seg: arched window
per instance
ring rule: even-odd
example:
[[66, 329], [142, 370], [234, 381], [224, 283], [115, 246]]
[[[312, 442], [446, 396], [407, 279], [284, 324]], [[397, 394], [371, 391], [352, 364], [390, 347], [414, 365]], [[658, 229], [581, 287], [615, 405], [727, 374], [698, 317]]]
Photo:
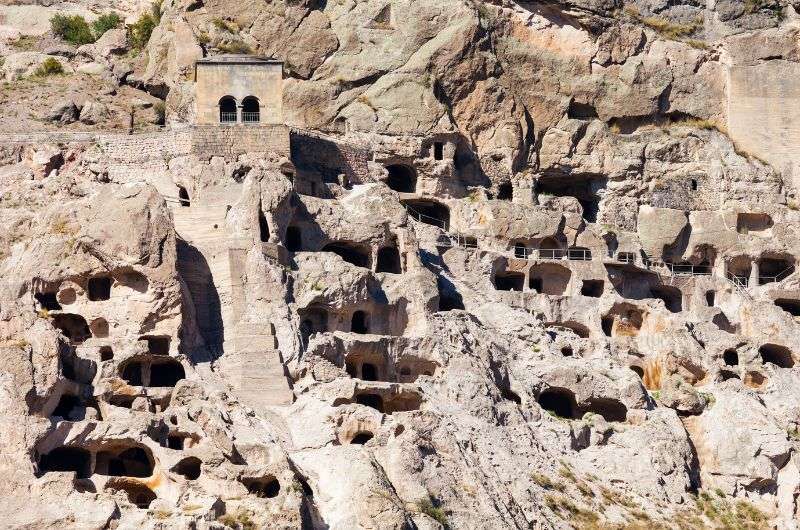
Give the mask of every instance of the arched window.
[[253, 96], [245, 97], [242, 102], [242, 123], [256, 123], [260, 122], [260, 105], [258, 99]]
[[234, 97], [229, 96], [225, 96], [219, 100], [220, 123], [237, 123], [237, 103]]

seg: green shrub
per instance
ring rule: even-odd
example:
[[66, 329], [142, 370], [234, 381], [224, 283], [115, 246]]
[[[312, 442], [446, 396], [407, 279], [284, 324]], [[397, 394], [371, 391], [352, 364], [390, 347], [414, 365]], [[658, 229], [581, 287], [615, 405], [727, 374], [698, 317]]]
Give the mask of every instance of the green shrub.
[[44, 60], [42, 64], [35, 70], [34, 75], [40, 77], [44, 77], [52, 75], [58, 75], [64, 72], [62, 64], [56, 59], [52, 57], [48, 57], [48, 58]]
[[97, 39], [110, 30], [119, 27], [122, 22], [122, 18], [115, 12], [111, 12], [100, 16], [97, 20], [96, 18], [92, 25]]
[[419, 501], [417, 504], [418, 511], [427, 515], [435, 520], [445, 528], [449, 528], [449, 523], [446, 515], [443, 509], [434, 505], [433, 499], [427, 498]]
[[219, 50], [224, 53], [235, 54], [250, 54], [254, 52], [251, 47], [243, 41], [236, 40], [228, 43], [218, 43], [215, 47]]
[[157, 101], [153, 106], [153, 108], [157, 118], [157, 124], [162, 126], [165, 122], [166, 110], [165, 101]]
[[82, 16], [78, 15], [71, 16], [56, 14], [50, 20], [51, 29], [54, 35], [64, 40], [73, 44], [80, 45], [93, 43], [96, 39], [92, 31], [90, 26]]
[[142, 14], [136, 22], [129, 26], [129, 37], [133, 48], [139, 50], [145, 47], [149, 41], [153, 31], [161, 20], [161, 2], [156, 2], [151, 4], [151, 8], [150, 12]]

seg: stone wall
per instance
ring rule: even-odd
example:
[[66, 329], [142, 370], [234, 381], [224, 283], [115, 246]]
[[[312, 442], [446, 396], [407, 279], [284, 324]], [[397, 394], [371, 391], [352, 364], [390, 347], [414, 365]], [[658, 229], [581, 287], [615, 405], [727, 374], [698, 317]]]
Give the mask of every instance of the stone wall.
[[336, 182], [338, 174], [346, 174], [351, 183], [357, 184], [370, 181], [368, 163], [372, 158], [372, 153], [368, 148], [355, 144], [338, 142], [335, 138], [320, 134], [298, 129], [292, 129], [290, 139], [292, 159], [299, 172], [311, 173], [320, 176], [323, 182]]
[[800, 64], [779, 60], [775, 60], [752, 66], [734, 66], [729, 69], [728, 92], [728, 120], [730, 136], [741, 149], [767, 161], [783, 174], [785, 183], [800, 190], [800, 152], [797, 148], [800, 143]]

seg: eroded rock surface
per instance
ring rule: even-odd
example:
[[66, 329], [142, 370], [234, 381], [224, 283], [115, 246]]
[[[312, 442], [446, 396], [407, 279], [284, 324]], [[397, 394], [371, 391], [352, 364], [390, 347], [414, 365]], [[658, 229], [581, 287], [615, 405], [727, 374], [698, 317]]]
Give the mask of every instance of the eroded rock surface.
[[[797, 356], [800, 304], [795, 111], [798, 21], [794, 6], [775, 2], [675, 2], [559, 1], [547, 5], [506, 0], [192, 2], [173, 0], [154, 9], [142, 2], [15, 3], [0, 6], [1, 101], [0, 132], [0, 412], [0, 510], [9, 528], [796, 528], [800, 429]], [[193, 126], [195, 60], [239, 51], [271, 56], [284, 61], [283, 124]], [[79, 46], [51, 33], [48, 19], [58, 12], [94, 19], [114, 8], [126, 22]], [[141, 43], [132, 24], [151, 16], [152, 34]]]

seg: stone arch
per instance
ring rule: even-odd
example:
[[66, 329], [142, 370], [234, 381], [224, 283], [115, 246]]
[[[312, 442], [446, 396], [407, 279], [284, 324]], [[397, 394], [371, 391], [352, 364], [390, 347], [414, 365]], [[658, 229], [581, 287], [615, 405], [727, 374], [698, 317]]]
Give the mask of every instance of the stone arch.
[[606, 336], [636, 336], [641, 328], [644, 318], [644, 311], [630, 303], [615, 303], [607, 314], [602, 317], [602, 323], [603, 331]]
[[260, 103], [257, 97], [253, 96], [247, 96], [242, 101], [242, 123], [260, 123]]
[[371, 393], [364, 393], [356, 396], [355, 401], [357, 403], [374, 409], [380, 412], [384, 412], [384, 405], [382, 397], [380, 395]]
[[121, 491], [125, 492], [130, 502], [141, 509], [147, 509], [150, 505], [157, 497], [155, 493], [148, 487], [138, 482], [113, 480], [107, 484], [106, 489], [114, 491]]
[[738, 354], [736, 350], [731, 348], [732, 349], [726, 349], [723, 354], [723, 362], [728, 366], [738, 366], [739, 362]]
[[321, 251], [335, 253], [345, 261], [353, 265], [366, 268], [370, 268], [370, 256], [367, 250], [353, 243], [337, 241], [328, 244], [323, 247]]
[[626, 421], [627, 412], [627, 408], [621, 401], [611, 398], [595, 398], [589, 399], [583, 411], [601, 415], [607, 421], [618, 422], [622, 422]]
[[736, 282], [745, 286], [749, 285], [749, 280], [752, 269], [752, 261], [750, 257], [746, 256], [735, 256], [730, 259], [727, 264], [727, 270], [728, 276]]
[[791, 255], [763, 255], [758, 259], [759, 273], [759, 285], [780, 281], [794, 272], [795, 268], [795, 258]]
[[370, 441], [374, 436], [371, 432], [367, 431], [358, 431], [353, 437], [350, 441], [350, 444], [355, 445], [363, 445]]
[[759, 353], [764, 363], [771, 363], [780, 368], [792, 368], [794, 365], [793, 355], [790, 349], [784, 346], [768, 343], [763, 345], [759, 349]]
[[795, 299], [783, 298], [778, 299], [774, 300], [774, 304], [791, 315], [795, 317], [800, 316], [800, 300]]
[[399, 193], [416, 193], [417, 173], [415, 169], [407, 164], [390, 164], [385, 166], [388, 173], [386, 183], [389, 188]]
[[304, 346], [308, 344], [309, 338], [316, 333], [323, 333], [328, 331], [328, 309], [322, 306], [311, 306], [298, 311], [298, 315], [300, 319], [300, 330], [301, 336]]
[[525, 276], [522, 272], [506, 271], [497, 271], [494, 276], [493, 282], [496, 290], [513, 291], [521, 292], [524, 288]]
[[218, 101], [219, 111], [219, 119], [220, 123], [236, 123], [238, 120], [238, 104], [236, 100], [233, 96], [224, 96]]
[[510, 201], [513, 200], [513, 185], [511, 181], [503, 181], [498, 186], [497, 200], [506, 200]]
[[62, 307], [58, 301], [57, 297], [57, 293], [53, 292], [39, 292], [34, 294], [34, 298], [39, 304], [40, 308], [46, 310], [50, 311], [61, 310]]

